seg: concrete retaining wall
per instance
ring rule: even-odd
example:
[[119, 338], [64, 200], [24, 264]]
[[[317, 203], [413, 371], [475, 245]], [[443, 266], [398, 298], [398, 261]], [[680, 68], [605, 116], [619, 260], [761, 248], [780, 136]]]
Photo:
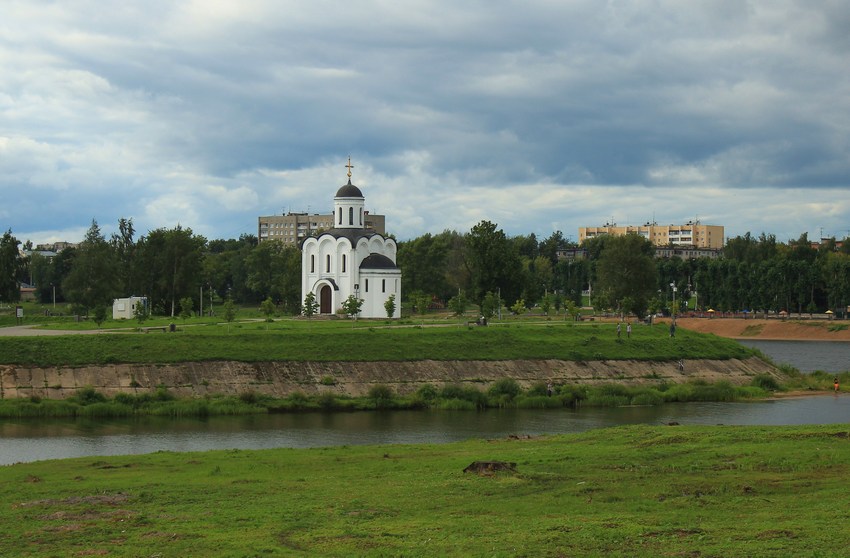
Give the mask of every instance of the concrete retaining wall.
[[124, 364], [103, 366], [39, 368], [0, 365], [0, 397], [9, 398], [35, 396], [60, 399], [74, 395], [77, 389], [89, 386], [110, 397], [120, 392], [139, 393], [156, 390], [161, 385], [174, 394], [183, 397], [252, 392], [280, 397], [296, 392], [311, 394], [326, 392], [363, 396], [373, 385], [386, 384], [399, 394], [413, 393], [422, 385], [472, 384], [484, 389], [499, 379], [511, 377], [526, 388], [538, 382], [561, 384], [620, 382], [629, 384], [678, 383], [698, 379], [714, 382], [724, 380], [734, 384], [748, 384], [756, 374], [769, 374], [781, 379], [781, 374], [772, 366], [757, 358], [744, 359], [684, 361], [684, 371], [674, 362], [612, 361], [577, 362], [553, 360], [372, 362], [195, 362], [161, 365]]

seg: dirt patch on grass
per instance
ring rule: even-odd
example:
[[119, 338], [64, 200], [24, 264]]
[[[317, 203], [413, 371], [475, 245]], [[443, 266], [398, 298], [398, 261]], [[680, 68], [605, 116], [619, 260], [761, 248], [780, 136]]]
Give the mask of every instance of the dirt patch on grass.
[[679, 327], [697, 332], [713, 334], [728, 338], [741, 338], [775, 340], [821, 340], [850, 341], [850, 327], [842, 328], [841, 325], [850, 325], [833, 321], [805, 320], [755, 319], [725, 318], [681, 318], [677, 320]]
[[62, 506], [83, 504], [90, 505], [115, 505], [126, 502], [130, 497], [124, 493], [114, 493], [112, 494], [103, 494], [88, 496], [77, 496], [60, 499], [46, 499], [20, 503], [14, 507], [32, 507], [55, 506], [64, 505]]

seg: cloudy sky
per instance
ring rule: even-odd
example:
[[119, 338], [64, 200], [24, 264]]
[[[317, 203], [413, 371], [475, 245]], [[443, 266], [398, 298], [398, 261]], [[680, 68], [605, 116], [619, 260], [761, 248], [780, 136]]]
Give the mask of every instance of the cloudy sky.
[[352, 156], [353, 182], [363, 190], [368, 210], [387, 215], [387, 228], [401, 240], [449, 229], [464, 232], [483, 218], [495, 222], [510, 235], [534, 233], [544, 237], [557, 230], [576, 240], [579, 226], [693, 221], [726, 226], [726, 235], [768, 232], [783, 241], [802, 235], [850, 236], [850, 4], [843, 0], [688, 1], [666, 0], [415, 1], [144, 0], [139, 2], [4, 0], [0, 4], [0, 226], [23, 241], [79, 240], [94, 217], [108, 235], [121, 217], [132, 218], [138, 233], [179, 224], [209, 238], [234, 238], [257, 230], [257, 217], [292, 211], [329, 212], [336, 189], [347, 181], [345, 163]]

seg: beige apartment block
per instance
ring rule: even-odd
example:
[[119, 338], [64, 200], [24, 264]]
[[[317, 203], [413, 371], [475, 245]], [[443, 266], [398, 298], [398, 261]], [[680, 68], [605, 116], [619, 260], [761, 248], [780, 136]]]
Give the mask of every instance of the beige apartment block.
[[[297, 247], [304, 239], [311, 236], [316, 236], [322, 232], [328, 231], [334, 228], [334, 214], [320, 214], [294, 213], [290, 212], [285, 215], [265, 216], [258, 217], [258, 238], [260, 242], [268, 240], [277, 240]], [[385, 234], [385, 216], [364, 212], [365, 222], [365, 227], [383, 235]]]
[[619, 226], [610, 223], [600, 227], [579, 227], [579, 245], [587, 239], [606, 234], [618, 236], [628, 234], [637, 234], [649, 240], [656, 246], [691, 246], [699, 248], [719, 250], [723, 248], [725, 239], [723, 226], [713, 225], [704, 225], [697, 221], [679, 225], [659, 225], [655, 223], [648, 223], [638, 226]]

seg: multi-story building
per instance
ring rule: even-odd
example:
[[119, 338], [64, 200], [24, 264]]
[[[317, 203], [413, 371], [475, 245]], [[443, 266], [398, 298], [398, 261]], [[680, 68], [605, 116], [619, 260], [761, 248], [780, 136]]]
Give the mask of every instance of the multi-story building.
[[723, 226], [713, 225], [704, 225], [697, 221], [679, 225], [659, 225], [655, 223], [649, 223], [639, 226], [618, 226], [614, 224], [606, 224], [600, 227], [579, 227], [579, 244], [590, 238], [605, 234], [614, 235], [637, 234], [644, 237], [656, 246], [690, 246], [698, 248], [719, 250], [723, 248], [725, 240]]
[[[296, 213], [290, 212], [285, 215], [265, 216], [258, 217], [258, 238], [260, 242], [267, 240], [276, 240], [296, 246], [307, 237], [316, 236], [322, 232], [334, 228], [334, 214], [320, 214]], [[365, 228], [382, 235], [385, 235], [385, 215], [371, 214], [366, 210], [364, 214]]]

